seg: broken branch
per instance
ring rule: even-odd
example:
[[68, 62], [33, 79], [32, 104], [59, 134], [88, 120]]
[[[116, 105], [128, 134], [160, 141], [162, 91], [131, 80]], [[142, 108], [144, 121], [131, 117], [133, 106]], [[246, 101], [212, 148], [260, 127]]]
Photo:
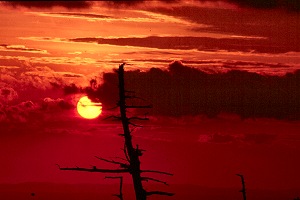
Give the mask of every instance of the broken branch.
[[93, 168], [82, 168], [78, 167], [74, 168], [70, 168], [66, 167], [67, 168], [61, 168], [61, 167], [58, 169], [63, 170], [78, 171], [94, 172], [107, 173], [126, 173], [124, 172], [128, 173], [130, 171], [127, 169], [99, 169], [94, 166]]
[[166, 192], [160, 191], [149, 191], [151, 192], [146, 192], [147, 197], [148, 196], [153, 195], [159, 195], [172, 196], [175, 194], [173, 193]]
[[166, 172], [159, 171], [153, 170], [141, 170], [141, 172], [146, 172], [153, 173], [157, 173], [166, 175], [173, 176], [173, 174]]
[[117, 164], [121, 166], [123, 168], [127, 168], [130, 166], [128, 164], [116, 161], [112, 160], [105, 159], [97, 156], [94, 156], [97, 158], [103, 161], [108, 162], [113, 164]]
[[156, 179], [149, 177], [142, 177], [142, 180], [146, 181], [150, 180], [151, 181], [158, 182], [163, 184], [168, 185], [168, 183], [164, 181], [158, 180], [160, 179]]

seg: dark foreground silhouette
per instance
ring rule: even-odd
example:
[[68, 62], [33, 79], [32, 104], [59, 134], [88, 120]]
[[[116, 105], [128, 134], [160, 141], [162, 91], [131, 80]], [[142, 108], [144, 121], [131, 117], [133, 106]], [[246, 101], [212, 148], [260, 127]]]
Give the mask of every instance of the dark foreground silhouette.
[[[42, 183], [24, 183], [22, 184], [0, 184], [0, 200], [30, 200], [34, 199], [53, 200], [67, 200], [71, 199], [82, 200], [116, 200], [117, 198], [111, 195], [118, 192], [119, 183], [113, 184], [64, 184]], [[198, 199], [207, 200], [241, 200], [240, 186], [238, 183], [236, 188], [210, 188], [193, 185], [179, 185], [173, 184], [169, 187], [177, 194], [172, 197], [172, 200], [183, 200], [187, 199], [192, 200], [200, 200]], [[247, 191], [247, 199], [251, 200], [267, 200], [265, 199], [280, 200], [284, 199], [288, 200], [292, 200], [299, 195], [299, 189], [282, 190], [278, 189], [270, 190], [254, 190], [250, 188]], [[125, 199], [134, 199], [134, 192], [131, 184], [125, 184], [123, 186], [124, 198]], [[162, 200], [166, 198], [162, 196], [153, 196], [149, 199], [156, 200]], [[149, 187], [160, 188], [160, 185], [149, 186]], [[30, 195], [34, 192], [34, 196]]]

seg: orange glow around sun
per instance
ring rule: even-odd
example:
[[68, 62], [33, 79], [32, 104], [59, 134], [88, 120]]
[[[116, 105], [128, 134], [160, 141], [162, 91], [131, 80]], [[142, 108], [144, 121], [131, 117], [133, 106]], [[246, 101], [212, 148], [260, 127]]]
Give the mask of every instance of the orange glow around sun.
[[96, 103], [91, 101], [87, 96], [82, 96], [84, 97], [81, 97], [77, 104], [77, 110], [80, 116], [87, 119], [93, 119], [98, 117], [102, 112], [102, 104], [100, 103]]

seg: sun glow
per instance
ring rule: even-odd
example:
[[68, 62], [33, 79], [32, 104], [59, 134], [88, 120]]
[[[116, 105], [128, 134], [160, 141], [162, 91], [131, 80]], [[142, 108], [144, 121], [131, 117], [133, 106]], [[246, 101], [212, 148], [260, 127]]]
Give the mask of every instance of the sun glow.
[[78, 101], [77, 106], [77, 110], [80, 116], [87, 119], [93, 119], [98, 117], [102, 112], [102, 104], [100, 103], [96, 103], [91, 101], [87, 96], [84, 96]]

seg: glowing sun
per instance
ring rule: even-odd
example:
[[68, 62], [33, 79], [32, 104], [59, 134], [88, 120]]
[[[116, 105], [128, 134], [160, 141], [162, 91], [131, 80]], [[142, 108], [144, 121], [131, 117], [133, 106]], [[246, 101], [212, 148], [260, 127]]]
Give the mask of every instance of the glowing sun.
[[83, 96], [78, 102], [77, 105], [77, 110], [80, 116], [87, 119], [93, 119], [99, 116], [102, 112], [102, 104], [100, 103], [96, 103], [91, 101], [87, 96]]

